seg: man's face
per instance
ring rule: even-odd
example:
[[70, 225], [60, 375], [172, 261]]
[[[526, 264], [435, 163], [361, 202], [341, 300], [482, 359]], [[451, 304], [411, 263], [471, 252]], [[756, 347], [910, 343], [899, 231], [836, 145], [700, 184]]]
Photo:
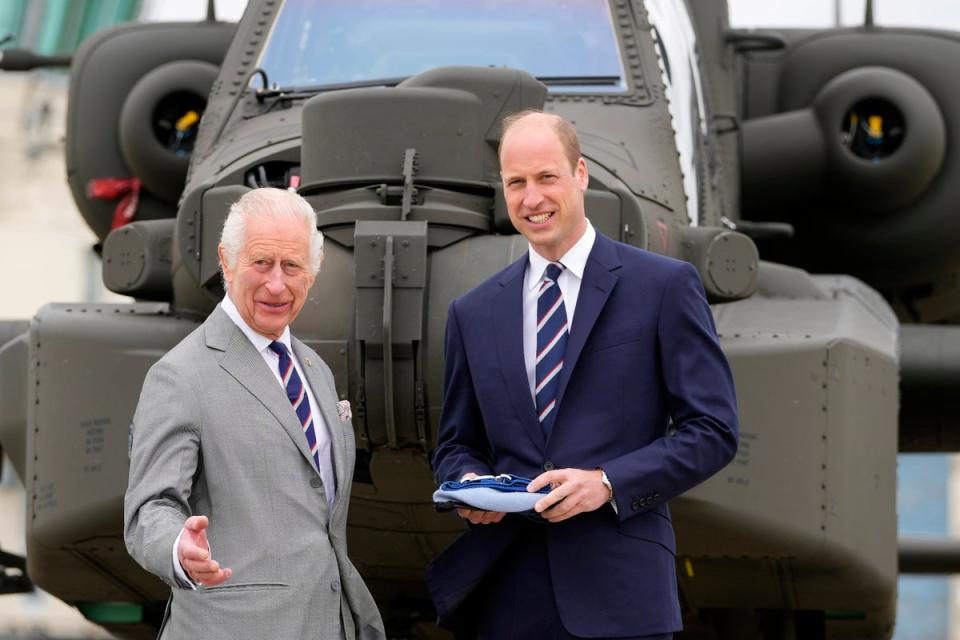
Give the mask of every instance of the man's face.
[[502, 178], [506, 203], [511, 222], [539, 254], [551, 261], [558, 260], [579, 240], [586, 228], [584, 196], [588, 181], [587, 169], [583, 159], [579, 158], [576, 167], [572, 168], [561, 143], [548, 120], [541, 116], [528, 116], [509, 129], [501, 145], [500, 157]]
[[255, 216], [247, 218], [244, 243], [232, 268], [226, 261], [223, 247], [218, 248], [225, 281], [228, 285], [228, 294], [246, 323], [257, 333], [277, 340], [299, 314], [315, 278], [309, 263], [309, 230], [302, 220], [267, 215]]

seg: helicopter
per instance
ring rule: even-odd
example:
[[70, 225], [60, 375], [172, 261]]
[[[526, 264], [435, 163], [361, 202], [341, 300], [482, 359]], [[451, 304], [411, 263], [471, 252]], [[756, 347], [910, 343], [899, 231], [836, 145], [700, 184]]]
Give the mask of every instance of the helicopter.
[[[751, 31], [730, 29], [726, 3], [688, 0], [587, 0], [554, 3], [252, 0], [237, 25], [220, 22], [125, 24], [91, 35], [71, 57], [66, 140], [67, 178], [79, 212], [98, 238], [105, 286], [136, 301], [118, 304], [49, 304], [28, 323], [4, 323], [0, 351], [0, 442], [28, 491], [26, 559], [0, 555], [2, 592], [41, 586], [120, 638], [152, 638], [159, 626], [168, 589], [127, 556], [122, 537], [122, 506], [128, 471], [129, 428], [146, 370], [206, 318], [224, 294], [215, 250], [229, 206], [249, 189], [266, 186], [295, 189], [313, 205], [326, 240], [324, 266], [292, 331], [331, 366], [339, 397], [351, 401], [358, 452], [348, 527], [350, 553], [396, 637], [441, 637], [424, 584], [424, 567], [465, 529], [459, 518], [433, 509], [430, 461], [442, 399], [442, 340], [449, 301], [524, 254], [527, 242], [510, 226], [499, 177], [497, 146], [502, 117], [528, 107], [561, 114], [576, 124], [591, 175], [585, 207], [596, 230], [620, 241], [693, 263], [701, 277], [736, 382], [741, 421], [741, 445], [733, 464], [671, 504], [684, 632], [677, 638], [890, 638], [894, 628], [899, 544], [895, 507], [897, 451], [956, 450], [956, 322], [960, 315], [952, 206], [960, 201], [960, 160], [948, 143], [960, 97], [944, 70], [960, 51], [958, 33], [875, 26], [869, 2], [864, 26], [846, 29]], [[0, 68], [28, 68], [39, 60], [5, 53]], [[950, 548], [934, 556], [936, 567], [946, 566]]]

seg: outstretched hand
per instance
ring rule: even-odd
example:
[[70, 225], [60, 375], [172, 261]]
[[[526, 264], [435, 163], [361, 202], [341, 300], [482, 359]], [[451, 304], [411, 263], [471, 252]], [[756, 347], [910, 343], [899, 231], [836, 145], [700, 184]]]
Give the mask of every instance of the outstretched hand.
[[535, 492], [549, 485], [553, 490], [535, 504], [534, 510], [551, 523], [563, 521], [581, 513], [593, 511], [607, 503], [610, 498], [610, 490], [601, 482], [602, 471], [598, 469], [592, 470], [566, 468], [542, 473], [530, 482], [527, 488], [528, 492]]
[[[473, 524], [490, 524], [500, 522], [506, 514], [503, 512], [495, 512], [463, 508], [458, 508], [457, 512], [459, 516], [467, 520]], [[476, 473], [470, 472], [461, 477], [461, 482], [465, 480], [472, 479], [478, 477]]]
[[186, 520], [180, 538], [177, 552], [179, 561], [185, 572], [195, 583], [205, 586], [213, 586], [222, 583], [232, 575], [232, 570], [228, 568], [221, 568], [218, 562], [212, 559], [206, 532], [209, 522], [206, 516], [192, 516]]

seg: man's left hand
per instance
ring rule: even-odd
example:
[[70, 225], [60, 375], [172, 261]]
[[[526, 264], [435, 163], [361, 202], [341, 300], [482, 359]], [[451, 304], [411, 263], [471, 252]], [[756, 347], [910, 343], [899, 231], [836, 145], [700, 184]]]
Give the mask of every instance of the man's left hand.
[[535, 503], [534, 510], [551, 523], [560, 522], [581, 513], [594, 511], [607, 503], [611, 493], [601, 480], [602, 471], [598, 469], [590, 470], [567, 468], [542, 473], [530, 482], [526, 490], [534, 492], [546, 486], [552, 486], [552, 491]]

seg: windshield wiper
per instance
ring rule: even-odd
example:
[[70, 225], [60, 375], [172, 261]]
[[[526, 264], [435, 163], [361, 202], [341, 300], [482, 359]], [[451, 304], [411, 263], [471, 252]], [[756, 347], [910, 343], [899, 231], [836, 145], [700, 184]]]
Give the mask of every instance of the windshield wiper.
[[275, 87], [257, 89], [255, 95], [258, 101], [262, 101], [268, 98], [280, 97], [288, 99], [294, 99], [307, 98], [320, 93], [356, 88], [383, 86], [393, 87], [404, 81], [406, 77], [387, 78], [375, 79], [307, 86], [285, 87], [273, 86]]
[[548, 86], [615, 86], [619, 85], [621, 81], [621, 77], [617, 75], [611, 76], [538, 76], [537, 80]]
[[[397, 86], [409, 76], [384, 78], [324, 84], [320, 85], [283, 87], [278, 86], [256, 89], [255, 94], [257, 100], [261, 102], [269, 98], [299, 99], [308, 98], [320, 93], [350, 89], [382, 86], [389, 87]], [[620, 84], [621, 80], [620, 76], [541, 76], [536, 79], [548, 86], [554, 87], [569, 86], [616, 86]]]

